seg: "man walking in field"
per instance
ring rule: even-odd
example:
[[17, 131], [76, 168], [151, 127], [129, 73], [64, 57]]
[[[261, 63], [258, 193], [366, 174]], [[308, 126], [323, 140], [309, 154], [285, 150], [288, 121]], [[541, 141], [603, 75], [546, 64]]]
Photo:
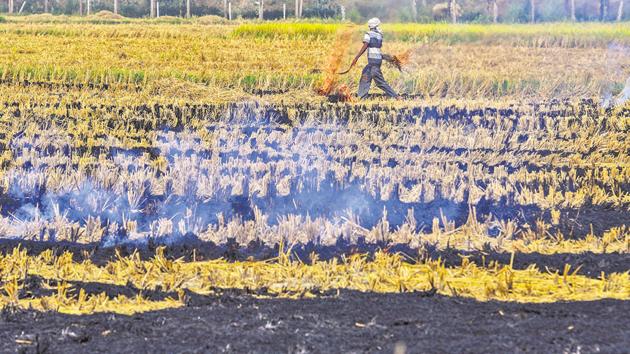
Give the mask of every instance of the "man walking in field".
[[383, 35], [379, 27], [381, 22], [378, 18], [373, 18], [368, 21], [369, 31], [364, 35], [363, 42], [363, 46], [352, 62], [351, 67], [355, 65], [361, 56], [367, 51], [368, 63], [362, 72], [357, 96], [361, 99], [367, 98], [372, 80], [376, 83], [377, 87], [384, 91], [390, 97], [398, 99], [398, 95], [391, 87], [384, 78], [381, 70], [381, 66], [384, 56], [381, 51], [383, 40]]

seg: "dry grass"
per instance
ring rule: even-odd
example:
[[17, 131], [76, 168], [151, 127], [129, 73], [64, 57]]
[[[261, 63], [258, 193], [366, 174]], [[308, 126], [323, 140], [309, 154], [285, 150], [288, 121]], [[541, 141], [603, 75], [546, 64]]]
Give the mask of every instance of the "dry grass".
[[[625, 31], [612, 25], [597, 27], [595, 39], [574, 27], [504, 28], [499, 36], [473, 27], [391, 27], [392, 39], [386, 42], [386, 53], [397, 53], [403, 72], [385, 71], [398, 91], [426, 96], [424, 100], [401, 102], [367, 101], [365, 105], [324, 104], [325, 98], [313, 92], [348, 94], [356, 85], [357, 76], [339, 77], [334, 73], [352, 58], [348, 48], [360, 31], [339, 32], [339, 25], [283, 24], [277, 27], [247, 24], [242, 27], [186, 24], [175, 26], [145, 22], [116, 25], [33, 23], [17, 21], [1, 25], [0, 74], [3, 82], [0, 86], [0, 187], [3, 200], [0, 230], [2, 235], [33, 240], [110, 243], [135, 242], [191, 235], [220, 244], [234, 238], [243, 245], [255, 240], [270, 246], [312, 242], [329, 246], [340, 240], [427, 247], [520, 253], [630, 253], [630, 233], [622, 218], [603, 231], [580, 236], [553, 231], [570, 224], [588, 227], [579, 217], [568, 216], [566, 210], [606, 210], [617, 215], [630, 210], [630, 166], [627, 112], [620, 108], [608, 112], [595, 105], [583, 105], [575, 98], [596, 96], [621, 79], [630, 64], [623, 51], [610, 51], [601, 44]], [[487, 300], [538, 302], [630, 298], [628, 273], [586, 278], [567, 266], [562, 274], [496, 265], [476, 266], [463, 259], [460, 267], [447, 268], [440, 262], [403, 262], [402, 256], [381, 253], [372, 261], [359, 254], [340, 261], [302, 263], [287, 252], [270, 262], [183, 262], [166, 259], [160, 251], [152, 261], [142, 261], [136, 254], [101, 266], [46, 252], [34, 258], [19, 249], [0, 257], [0, 303], [73, 313], [113, 311], [126, 313], [181, 306], [185, 290], [209, 295], [217, 288], [269, 289], [267, 296], [301, 297], [332, 289], [389, 292], [436, 290], [441, 294]], [[174, 297], [163, 301], [82, 293], [78, 281], [126, 286], [128, 281], [142, 291], [161, 289]], [[541, 217], [530, 224], [502, 217], [476, 218], [474, 206], [483, 201], [497, 207], [538, 209]], [[441, 201], [469, 207], [469, 221], [456, 228], [448, 210], [427, 220], [413, 211]], [[244, 220], [234, 213], [228, 201], [235, 197], [266, 202], [267, 209], [252, 208], [253, 217]], [[24, 291], [30, 277], [46, 278], [56, 294], [31, 298]], [[367, 205], [394, 206], [375, 218], [368, 227], [360, 215]], [[552, 97], [573, 97], [568, 104], [530, 106], [526, 101]], [[298, 215], [314, 202], [324, 211], [320, 216]], [[403, 210], [402, 221], [393, 228], [385, 214]], [[247, 92], [271, 90], [264, 98]], [[430, 28], [436, 31], [427, 41], [421, 39]]]
[[[126, 87], [143, 86], [154, 80], [170, 79], [197, 83], [236, 94], [256, 89], [279, 91], [290, 90], [309, 101], [322, 100], [309, 94], [320, 83], [330, 81], [328, 57], [342, 66], [350, 63], [352, 53], [347, 50], [347, 25], [288, 23], [270, 25], [246, 24], [237, 27], [230, 25], [197, 25], [186, 22], [181, 25], [130, 23], [124, 26], [103, 24], [73, 23], [62, 25], [54, 23], [21, 21], [0, 25], [3, 43], [0, 53], [0, 77], [11, 82], [29, 81], [60, 82], [75, 84], [103, 84]], [[559, 42], [585, 39], [584, 31], [559, 29], [557, 36], [551, 27], [537, 28], [533, 32], [517, 26], [506, 35], [492, 37], [492, 41], [460, 40], [448, 42], [449, 38], [460, 38], [470, 31], [471, 39], [478, 35], [479, 29], [474, 26], [451, 27], [436, 24], [438, 36], [448, 40], [412, 41], [402, 34], [407, 27], [415, 33], [415, 26], [392, 25], [386, 31], [385, 53], [412, 53], [403, 73], [385, 71], [399, 92], [427, 96], [467, 98], [548, 97], [598, 96], [624, 82], [629, 73], [627, 51], [612, 50], [605, 44], [616, 39], [617, 27], [613, 25], [596, 26], [602, 34], [594, 43], [586, 41], [579, 45], [546, 45], [524, 46], [512, 41], [521, 38], [532, 40], [546, 36], [565, 39]], [[338, 85], [355, 91], [359, 72], [355, 70], [350, 75], [339, 80]], [[342, 31], [345, 45], [341, 49], [334, 45], [337, 31]], [[351, 39], [359, 45], [362, 28], [354, 27]], [[98, 56], [89, 55], [94, 52], [102, 53]]]
[[119, 14], [116, 14], [110, 11], [103, 10], [91, 15], [91, 18], [95, 19], [116, 20], [121, 20], [125, 18], [125, 17]]
[[[526, 270], [514, 270], [508, 265], [491, 264], [486, 267], [479, 267], [463, 259], [460, 267], [447, 268], [439, 261], [408, 263], [401, 256], [378, 253], [371, 262], [361, 255], [352, 256], [339, 261], [322, 262], [313, 257], [310, 264], [290, 260], [289, 253], [282, 253], [276, 260], [268, 262], [242, 262], [230, 263], [223, 261], [185, 263], [166, 259], [159, 248], [153, 261], [141, 261], [137, 253], [100, 267], [89, 262], [75, 263], [69, 253], [56, 258], [50, 251], [35, 257], [28, 257], [24, 249], [16, 249], [10, 254], [0, 257], [3, 295], [0, 304], [9, 304], [70, 313], [89, 313], [105, 311], [129, 313], [181, 306], [185, 296], [183, 289], [211, 296], [218, 288], [259, 290], [266, 289], [267, 295], [293, 298], [312, 297], [314, 293], [337, 289], [350, 289], [385, 293], [423, 291], [435, 289], [439, 294], [474, 298], [482, 301], [491, 300], [529, 302], [584, 301], [608, 298], [630, 300], [630, 278], [628, 274], [602, 274], [599, 280], [577, 275], [578, 270], [567, 265], [562, 273], [541, 272], [534, 265]], [[122, 286], [132, 285], [141, 291], [134, 299], [121, 296], [111, 298], [104, 294], [87, 294], [77, 286], [72, 286], [72, 282], [92, 282]], [[21, 287], [32, 276], [40, 277], [56, 285], [54, 295], [33, 298], [22, 294]], [[151, 301], [143, 298], [141, 292], [155, 289], [178, 295], [163, 301]]]

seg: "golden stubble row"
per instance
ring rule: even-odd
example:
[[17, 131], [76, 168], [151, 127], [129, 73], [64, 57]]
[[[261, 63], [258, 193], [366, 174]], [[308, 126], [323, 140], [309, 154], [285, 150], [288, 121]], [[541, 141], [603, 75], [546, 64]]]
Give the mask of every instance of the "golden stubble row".
[[[294, 298], [313, 297], [317, 294], [329, 294], [330, 290], [347, 289], [367, 292], [392, 293], [435, 290], [440, 295], [472, 298], [483, 301], [492, 300], [525, 302], [590, 301], [608, 298], [630, 300], [630, 279], [627, 273], [601, 274], [599, 278], [589, 278], [578, 274], [579, 270], [567, 264], [561, 272], [542, 271], [533, 265], [524, 270], [514, 270], [511, 265], [488, 264], [480, 267], [463, 258], [459, 267], [447, 267], [440, 261], [411, 262], [400, 255], [377, 253], [371, 261], [361, 254], [320, 262], [314, 254], [308, 263], [293, 259], [289, 249], [280, 253], [276, 259], [268, 261], [227, 262], [223, 260], [187, 263], [166, 258], [160, 248], [152, 260], [141, 260], [137, 252], [127, 257], [121, 257], [103, 266], [97, 266], [88, 261], [74, 262], [69, 251], [57, 257], [49, 250], [36, 257], [28, 256], [24, 249], [16, 248], [11, 253], [1, 256], [1, 304], [79, 314], [107, 311], [129, 313], [183, 306], [186, 300], [185, 290], [211, 297], [222, 289], [246, 289], [254, 293], [264, 289], [261, 297], [276, 296]], [[88, 294], [73, 282], [89, 282], [107, 285], [133, 287], [139, 294], [131, 298], [120, 295], [112, 299], [105, 294]], [[37, 297], [25, 296], [22, 289], [29, 277], [43, 278], [43, 287], [52, 290], [52, 295]], [[142, 296], [142, 291], [161, 291], [171, 295], [166, 300], [153, 301]]]

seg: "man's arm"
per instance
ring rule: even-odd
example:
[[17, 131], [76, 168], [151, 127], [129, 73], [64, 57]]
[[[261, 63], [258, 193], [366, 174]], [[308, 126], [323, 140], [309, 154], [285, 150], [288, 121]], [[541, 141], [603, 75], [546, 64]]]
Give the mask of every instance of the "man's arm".
[[361, 56], [364, 54], [368, 47], [368, 43], [365, 43], [364, 41], [363, 45], [358, 54], [357, 54], [352, 62], [351, 67], [354, 67]]

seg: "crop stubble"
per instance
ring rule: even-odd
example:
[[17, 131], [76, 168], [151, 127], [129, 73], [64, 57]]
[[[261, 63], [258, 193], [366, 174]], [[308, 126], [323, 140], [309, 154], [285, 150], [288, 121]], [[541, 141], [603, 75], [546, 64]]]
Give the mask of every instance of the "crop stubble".
[[[59, 29], [49, 24], [27, 24], [15, 27], [2, 24], [3, 38], [8, 44], [0, 55], [3, 101], [0, 120], [2, 201], [0, 229], [3, 236], [33, 241], [133, 247], [185, 241], [203, 242], [247, 257], [247, 246], [255, 245], [281, 255], [269, 262], [233, 263], [222, 261], [183, 264], [159, 253], [151, 262], [136, 255], [115, 257], [96, 267], [84, 256], [82, 262], [72, 262], [73, 255], [45, 253], [29, 257], [18, 250], [2, 259], [11, 264], [2, 278], [3, 302], [71, 312], [114, 311], [128, 313], [185, 305], [187, 297], [212, 296], [217, 288], [248, 288], [257, 296], [305, 297], [326, 295], [338, 288], [388, 292], [437, 290], [440, 294], [488, 300], [547, 301], [629, 297], [627, 270], [603, 264], [630, 251], [628, 176], [628, 109], [603, 110], [596, 100], [575, 98], [558, 100], [551, 97], [590, 97], [606, 89], [615, 74], [601, 66], [584, 74], [593, 57], [604, 56], [623, 67], [625, 58], [601, 45], [617, 32], [598, 29], [602, 38], [577, 36], [574, 41], [535, 32], [503, 34], [501, 38], [483, 32], [479, 43], [452, 33], [455, 43], [443, 39], [439, 26], [426, 41], [426, 27], [407, 31], [392, 25], [392, 50], [399, 52], [425, 46], [413, 52], [412, 72], [392, 74], [397, 88], [425, 99], [408, 102], [382, 102], [378, 97], [361, 104], [327, 103], [312, 92], [324, 79], [320, 73], [335, 29], [329, 26], [279, 30], [253, 25], [231, 33], [220, 27], [144, 28], [78, 24]], [[304, 265], [289, 249], [319, 251], [337, 247], [352, 256]], [[557, 263], [557, 254], [577, 256], [589, 253], [588, 277]], [[504, 259], [506, 254], [526, 257], [552, 267], [548, 272]], [[102, 283], [128, 288], [125, 295], [85, 291]], [[404, 249], [417, 264], [377, 251]], [[57, 55], [41, 55], [44, 40], [57, 41]], [[88, 42], [105, 55], [96, 59], [83, 50]], [[167, 295], [153, 299], [142, 297], [153, 290]], [[51, 290], [28, 294], [29, 286]], [[355, 253], [371, 249], [369, 260]], [[445, 255], [447, 266], [430, 255]], [[485, 260], [494, 255], [502, 264]], [[211, 52], [203, 45], [214, 42]]]

